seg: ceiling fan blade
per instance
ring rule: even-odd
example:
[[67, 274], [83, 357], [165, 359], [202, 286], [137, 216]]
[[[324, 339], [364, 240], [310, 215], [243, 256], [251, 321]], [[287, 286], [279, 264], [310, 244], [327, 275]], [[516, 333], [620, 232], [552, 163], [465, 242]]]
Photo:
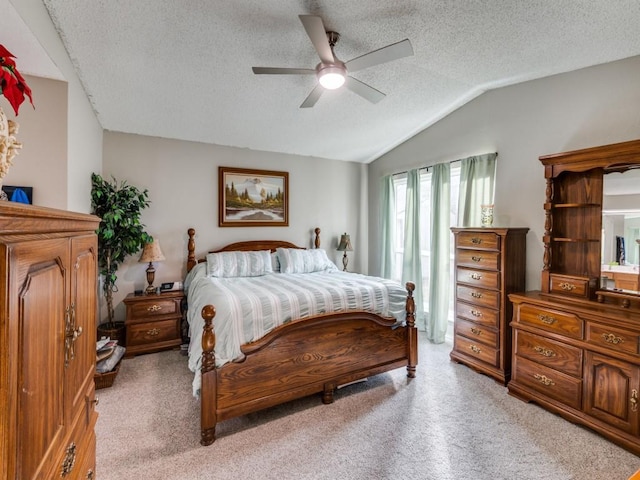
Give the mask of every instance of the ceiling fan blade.
[[364, 98], [372, 103], [377, 103], [386, 97], [385, 94], [363, 82], [360, 81], [352, 77], [348, 76], [345, 81], [345, 85], [348, 89]]
[[325, 63], [333, 63], [335, 60], [328, 41], [326, 31], [321, 17], [314, 15], [298, 15], [301, 21], [322, 62]]
[[300, 106], [300, 108], [309, 108], [314, 106], [320, 97], [324, 90], [324, 88], [318, 83]]
[[376, 65], [413, 55], [414, 54], [412, 46], [409, 39], [404, 40], [373, 51], [351, 60], [345, 63], [348, 71], [353, 72]]
[[252, 67], [253, 73], [256, 74], [314, 74], [316, 73], [315, 69], [297, 68], [288, 68], [266, 67]]

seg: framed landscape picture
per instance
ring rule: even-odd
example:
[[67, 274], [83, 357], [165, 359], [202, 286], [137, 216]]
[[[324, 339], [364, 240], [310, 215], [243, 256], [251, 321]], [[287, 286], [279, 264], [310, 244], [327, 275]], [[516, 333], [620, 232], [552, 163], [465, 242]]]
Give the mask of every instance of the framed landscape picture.
[[219, 167], [219, 227], [258, 226], [288, 226], [288, 172], [283, 172], [263, 170], [243, 169], [232, 167]]

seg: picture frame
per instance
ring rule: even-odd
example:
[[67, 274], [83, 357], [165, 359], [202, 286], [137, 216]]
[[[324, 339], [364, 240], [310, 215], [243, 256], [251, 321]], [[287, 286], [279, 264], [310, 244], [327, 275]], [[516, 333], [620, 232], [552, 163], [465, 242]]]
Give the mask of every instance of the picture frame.
[[220, 166], [218, 171], [219, 183], [219, 227], [289, 226], [288, 208], [289, 204], [289, 183], [288, 172], [227, 167]]

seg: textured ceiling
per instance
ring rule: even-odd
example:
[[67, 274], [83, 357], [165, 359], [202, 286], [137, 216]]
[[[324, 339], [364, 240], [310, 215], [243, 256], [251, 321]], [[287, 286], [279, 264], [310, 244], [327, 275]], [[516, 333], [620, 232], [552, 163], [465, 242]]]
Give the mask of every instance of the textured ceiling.
[[[486, 90], [640, 54], [640, 2], [636, 0], [428, 0], [416, 1], [326, 0], [322, 1], [270, 0], [43, 0], [83, 83], [101, 124], [108, 130], [368, 163]], [[317, 82], [314, 76], [253, 75], [251, 66], [314, 68], [319, 59], [297, 15], [314, 13], [323, 17], [326, 28], [342, 34], [334, 52], [343, 62], [408, 37], [416, 55], [353, 73], [354, 77], [388, 94], [379, 104], [372, 104], [348, 90], [326, 91], [313, 109], [298, 108]]]

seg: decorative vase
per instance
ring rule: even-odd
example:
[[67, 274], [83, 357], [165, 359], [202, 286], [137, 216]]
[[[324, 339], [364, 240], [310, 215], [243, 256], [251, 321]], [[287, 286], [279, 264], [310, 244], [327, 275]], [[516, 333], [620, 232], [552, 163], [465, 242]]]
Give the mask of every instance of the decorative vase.
[[484, 227], [490, 227], [493, 225], [494, 211], [494, 204], [486, 204], [481, 206], [481, 225]]
[[2, 182], [13, 162], [12, 162], [19, 149], [22, 148], [22, 144], [18, 142], [15, 136], [18, 132], [19, 124], [12, 120], [9, 120], [0, 106], [0, 200], [8, 200], [6, 193], [2, 189]]

